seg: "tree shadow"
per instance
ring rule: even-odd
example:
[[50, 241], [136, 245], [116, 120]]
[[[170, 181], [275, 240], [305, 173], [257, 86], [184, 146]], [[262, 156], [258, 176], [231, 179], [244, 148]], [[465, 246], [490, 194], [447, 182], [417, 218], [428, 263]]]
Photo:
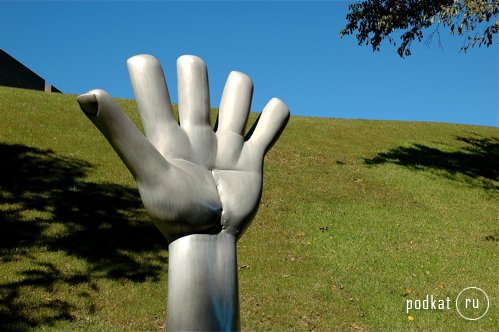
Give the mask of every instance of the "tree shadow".
[[403, 146], [394, 148], [387, 152], [382, 152], [370, 159], [364, 159], [364, 162], [369, 165], [375, 165], [385, 163], [391, 163], [407, 167], [416, 170], [431, 170], [435, 171], [439, 174], [451, 179], [463, 181], [471, 185], [483, 187], [485, 189], [495, 191], [499, 189], [498, 183], [499, 177], [499, 139], [495, 137], [482, 138], [470, 137], [456, 137], [456, 140], [466, 144], [460, 148], [447, 151], [432, 147], [420, 144], [415, 144], [409, 147]]
[[[150, 221], [144, 211], [136, 189], [115, 184], [86, 182], [85, 179], [92, 165], [82, 160], [58, 156], [52, 151], [21, 145], [0, 143], [0, 263], [18, 263], [23, 266], [14, 276], [0, 278], [0, 330], [20, 331], [42, 325], [51, 325], [60, 320], [71, 320], [74, 305], [64, 300], [50, 298], [34, 302], [25, 299], [25, 287], [38, 288], [50, 293], [57, 282], [70, 286], [85, 285], [96, 291], [96, 278], [137, 282], [159, 279], [159, 275], [167, 261], [164, 252], [168, 243]], [[68, 274], [56, 263], [48, 262], [33, 253], [41, 251], [48, 253], [61, 253], [85, 262], [87, 268], [82, 272]], [[87, 299], [88, 310], [92, 312], [92, 301], [90, 292], [82, 292], [79, 296]], [[147, 259], [141, 258], [141, 254], [147, 255]]]

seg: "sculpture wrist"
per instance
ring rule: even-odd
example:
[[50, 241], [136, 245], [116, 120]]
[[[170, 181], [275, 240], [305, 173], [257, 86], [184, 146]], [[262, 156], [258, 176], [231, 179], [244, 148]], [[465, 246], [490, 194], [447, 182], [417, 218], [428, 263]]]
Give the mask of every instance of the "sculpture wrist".
[[169, 246], [168, 297], [168, 331], [188, 330], [193, 331], [207, 330], [228, 331], [234, 331], [239, 330], [239, 299], [238, 295], [236, 237], [223, 231], [217, 235], [203, 234], [195, 234], [186, 236], [173, 241]]

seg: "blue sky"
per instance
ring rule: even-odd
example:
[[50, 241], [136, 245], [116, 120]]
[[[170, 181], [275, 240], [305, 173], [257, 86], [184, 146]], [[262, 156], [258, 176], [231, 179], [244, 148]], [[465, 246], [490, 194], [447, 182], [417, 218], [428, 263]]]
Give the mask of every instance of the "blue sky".
[[466, 54], [458, 52], [463, 40], [441, 31], [442, 50], [435, 41], [428, 49], [424, 44], [414, 44], [412, 57], [401, 59], [390, 44], [375, 53], [367, 46], [358, 46], [354, 37], [339, 38], [339, 31], [345, 25], [348, 1], [270, 1], [199, 1], [158, 1], [144, 2], [122, 1], [33, 1], [0, 1], [0, 47], [65, 93], [80, 94], [94, 88], [103, 88], [116, 97], [133, 98], [126, 67], [126, 59], [136, 54], [147, 53], [156, 56], [163, 66], [172, 98], [176, 102], [176, 58], [183, 54], [195, 54], [204, 59], [208, 66], [212, 107], [218, 106], [225, 80], [231, 69], [247, 73], [253, 80], [255, 87], [252, 111], [259, 112], [268, 100], [275, 96], [284, 100], [291, 109], [292, 115], [347, 118], [429, 121], [499, 126], [498, 42], [491, 48], [473, 49]]

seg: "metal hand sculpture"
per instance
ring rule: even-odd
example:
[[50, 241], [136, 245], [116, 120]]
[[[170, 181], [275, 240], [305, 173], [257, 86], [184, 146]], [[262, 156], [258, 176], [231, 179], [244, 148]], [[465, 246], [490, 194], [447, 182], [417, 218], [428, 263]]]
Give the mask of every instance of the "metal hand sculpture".
[[257, 211], [262, 191], [263, 158], [284, 128], [289, 117], [289, 110], [283, 102], [275, 98], [266, 105], [259, 119], [245, 138], [244, 133], [249, 112], [253, 88], [251, 78], [239, 72], [230, 73], [222, 95], [216, 129], [212, 129], [209, 121], [210, 105], [206, 66], [200, 58], [188, 55], [180, 57], [177, 61], [179, 125], [173, 115], [171, 102], [161, 66], [155, 58], [149, 55], [138, 55], [127, 60], [131, 80], [146, 138], [105, 91], [93, 90], [77, 98], [83, 111], [108, 140], [136, 180], [145, 209], [169, 243], [168, 330], [239, 330], [239, 315], [237, 277], [236, 242]]

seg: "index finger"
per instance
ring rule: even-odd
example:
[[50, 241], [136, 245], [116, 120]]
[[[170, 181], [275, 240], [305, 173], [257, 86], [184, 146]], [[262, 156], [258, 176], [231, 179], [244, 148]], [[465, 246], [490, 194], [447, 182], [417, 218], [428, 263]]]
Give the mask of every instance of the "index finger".
[[144, 54], [132, 57], [127, 60], [127, 64], [131, 81], [144, 130], [146, 135], [154, 146], [161, 151], [161, 142], [166, 138], [162, 137], [172, 132], [173, 128], [179, 127], [173, 114], [170, 98], [166, 82], [162, 68], [158, 60], [154, 56]]

